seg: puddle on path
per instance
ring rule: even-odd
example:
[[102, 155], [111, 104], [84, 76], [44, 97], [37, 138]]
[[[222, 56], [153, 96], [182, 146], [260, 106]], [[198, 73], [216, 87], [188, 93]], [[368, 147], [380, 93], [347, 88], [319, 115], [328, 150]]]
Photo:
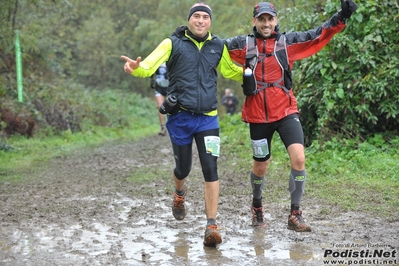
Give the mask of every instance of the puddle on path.
[[[233, 266], [256, 265], [301, 266], [324, 265], [324, 249], [331, 249], [338, 244], [381, 244], [386, 251], [399, 251], [399, 222], [396, 218], [393, 222], [361, 212], [345, 212], [332, 206], [321, 206], [320, 199], [304, 197], [305, 217], [314, 230], [310, 233], [297, 233], [286, 229], [289, 204], [289, 198], [274, 198], [267, 201], [266, 219], [268, 224], [266, 229], [255, 229], [250, 226], [251, 216], [248, 205], [250, 194], [247, 181], [243, 181], [244, 172], [220, 164], [220, 175], [224, 176], [219, 203], [218, 220], [221, 224], [222, 244], [216, 248], [204, 247], [202, 242], [205, 229], [203, 193], [203, 177], [196, 161], [189, 180], [190, 193], [187, 200], [190, 208], [188, 216], [182, 221], [176, 221], [171, 214], [170, 182], [162, 178], [173, 166], [171, 149], [161, 149], [165, 155], [163, 161], [156, 155], [161, 147], [170, 147], [169, 139], [156, 136], [148, 140], [134, 143], [111, 144], [92, 151], [87, 151], [52, 161], [50, 168], [39, 171], [29, 180], [16, 184], [6, 183], [0, 184], [0, 266], [16, 266], [111, 265], [125, 266], [136, 265], [223, 265]], [[154, 180], [137, 185], [126, 178], [136, 171], [153, 171]], [[276, 181], [270, 184], [270, 190], [283, 185]], [[348, 249], [343, 247], [334, 249], [341, 252]], [[141, 169], [145, 164], [149, 169]], [[361, 247], [352, 250], [365, 249]]]
[[[115, 218], [115, 224], [105, 224], [98, 220], [86, 221], [65, 226], [54, 224], [29, 225], [22, 225], [11, 234], [2, 228], [0, 232], [2, 236], [9, 235], [9, 237], [0, 241], [0, 249], [2, 253], [12, 254], [24, 261], [41, 257], [42, 253], [53, 254], [62, 254], [64, 261], [91, 261], [87, 258], [94, 258], [111, 256], [122, 265], [170, 265], [179, 262], [185, 265], [250, 265], [275, 261], [282, 265], [289, 265], [295, 261], [300, 265], [306, 262], [319, 261], [321, 252], [319, 247], [315, 247], [307, 243], [297, 243], [283, 239], [277, 239], [270, 230], [236, 227], [234, 223], [228, 223], [219, 227], [223, 237], [223, 243], [217, 248], [203, 247], [202, 240], [204, 229], [202, 216], [192, 217], [182, 222], [178, 222], [171, 219], [170, 208], [162, 202], [155, 205], [157, 216], [141, 217], [133, 223], [129, 217], [131, 206], [139, 206], [144, 203], [126, 198], [113, 203], [109, 208], [117, 207], [119, 216]], [[314, 250], [319, 250], [315, 255]]]
[[[226, 221], [219, 227], [223, 237], [223, 243], [216, 248], [204, 247], [202, 243], [204, 228], [202, 215], [188, 215], [184, 221], [175, 221], [170, 212], [170, 207], [166, 204], [170, 199], [165, 198], [156, 203], [151, 213], [147, 215], [143, 212], [132, 216], [132, 206], [139, 206], [145, 208], [145, 202], [124, 198], [118, 201], [114, 200], [108, 207], [115, 215], [114, 220], [105, 223], [99, 219], [85, 220], [71, 224], [41, 223], [22, 223], [10, 233], [10, 228], [0, 228], [0, 235], [4, 238], [0, 239], [0, 264], [11, 265], [16, 262], [26, 265], [38, 265], [42, 262], [47, 265], [190, 265], [323, 265], [323, 249], [331, 247], [331, 243], [323, 243], [317, 240], [321, 232], [306, 234], [297, 233], [287, 230], [281, 226], [277, 230], [253, 228], [247, 224], [247, 217], [236, 217], [236, 221]], [[274, 225], [273, 219], [268, 212], [265, 218]], [[85, 198], [86, 201], [101, 200], [93, 198]]]

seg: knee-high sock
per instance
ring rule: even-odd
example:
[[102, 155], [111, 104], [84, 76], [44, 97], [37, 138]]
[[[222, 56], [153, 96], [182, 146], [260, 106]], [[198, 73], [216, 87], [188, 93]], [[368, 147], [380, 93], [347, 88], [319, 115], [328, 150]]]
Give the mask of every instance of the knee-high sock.
[[265, 181], [265, 177], [264, 176], [260, 177], [256, 176], [251, 170], [250, 176], [251, 184], [253, 192], [253, 198], [258, 200], [262, 199], [262, 192], [264, 185]]
[[306, 178], [306, 170], [299, 171], [292, 169], [291, 170], [289, 182], [289, 188], [291, 196], [291, 204], [299, 205], [301, 201], [301, 200], [304, 190]]

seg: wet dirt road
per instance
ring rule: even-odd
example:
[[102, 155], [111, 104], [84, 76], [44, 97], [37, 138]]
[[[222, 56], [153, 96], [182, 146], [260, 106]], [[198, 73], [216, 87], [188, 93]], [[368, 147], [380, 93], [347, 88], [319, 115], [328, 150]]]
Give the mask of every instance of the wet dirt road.
[[[202, 243], [205, 226], [202, 176], [197, 160], [187, 181], [189, 191], [186, 199], [190, 211], [184, 221], [176, 221], [171, 214], [172, 193], [171, 170], [174, 164], [168, 137], [153, 136], [145, 140], [123, 143], [109, 143], [99, 147], [77, 152], [65, 157], [57, 158], [24, 174], [29, 178], [17, 184], [7, 182], [0, 184], [0, 265], [206, 265], [329, 265], [338, 259], [345, 265], [399, 265], [397, 255], [399, 244], [399, 221], [389, 222], [384, 219], [360, 213], [341, 212], [333, 206], [321, 206], [317, 199], [310, 199], [304, 196], [304, 217], [312, 225], [313, 233], [296, 233], [286, 229], [289, 203], [288, 191], [285, 198], [268, 200], [266, 207], [267, 229], [258, 229], [250, 226], [251, 215], [249, 210], [250, 196], [247, 169], [236, 169], [234, 159], [227, 160], [222, 155], [219, 161], [219, 172], [221, 179], [221, 190], [218, 220], [224, 242], [216, 248], [204, 247]], [[150, 171], [155, 178], [138, 184], [130, 181], [129, 177]], [[269, 189], [287, 185], [283, 183], [273, 184]]]

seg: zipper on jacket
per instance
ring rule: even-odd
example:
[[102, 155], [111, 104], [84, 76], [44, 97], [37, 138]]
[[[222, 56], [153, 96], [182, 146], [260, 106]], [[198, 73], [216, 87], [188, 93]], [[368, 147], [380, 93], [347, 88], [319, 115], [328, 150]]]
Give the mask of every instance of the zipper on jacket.
[[[269, 120], [268, 118], [267, 101], [266, 92], [267, 94], [267, 89], [264, 89], [264, 100], [265, 118], [267, 124]], [[266, 58], [265, 57], [262, 61], [262, 82], [265, 82], [265, 62]], [[263, 54], [266, 54], [267, 40], [268, 39], [264, 39], [263, 49]]]
[[[196, 90], [197, 98], [196, 96], [197, 105], [196, 103], [197, 109], [196, 107], [195, 113], [201, 113], [202, 107], [201, 103], [202, 101], [202, 96], [199, 88], [202, 81], [202, 76], [200, 75], [200, 71], [201, 70], [197, 69], [197, 81]], [[190, 39], [191, 44], [196, 48], [197, 48], [198, 52], [197, 57], [198, 55], [198, 61], [200, 61], [202, 56], [201, 52], [203, 47], [206, 44], [204, 43], [201, 48], [201, 46], [199, 42], [190, 37], [187, 38]]]
[[[197, 74], [198, 78], [197, 80], [198, 82], [196, 90], [197, 92], [198, 97], [197, 98], [197, 113], [201, 113], [200, 112], [202, 109], [202, 96], [199, 88], [203, 78], [201, 74], [200, 75], [200, 70], [197, 66]], [[199, 62], [201, 61], [202, 57], [202, 48], [204, 47], [198, 47], [198, 62]]]

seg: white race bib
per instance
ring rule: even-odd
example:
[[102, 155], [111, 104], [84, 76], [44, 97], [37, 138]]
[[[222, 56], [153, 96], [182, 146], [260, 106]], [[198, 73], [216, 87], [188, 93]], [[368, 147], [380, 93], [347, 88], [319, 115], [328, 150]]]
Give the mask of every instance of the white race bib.
[[259, 140], [251, 140], [253, 149], [253, 156], [257, 158], [265, 158], [269, 153], [268, 144], [267, 139], [261, 139]]
[[205, 136], [204, 138], [205, 146], [207, 153], [211, 154], [214, 156], [219, 157], [220, 155], [220, 138], [217, 136]]

